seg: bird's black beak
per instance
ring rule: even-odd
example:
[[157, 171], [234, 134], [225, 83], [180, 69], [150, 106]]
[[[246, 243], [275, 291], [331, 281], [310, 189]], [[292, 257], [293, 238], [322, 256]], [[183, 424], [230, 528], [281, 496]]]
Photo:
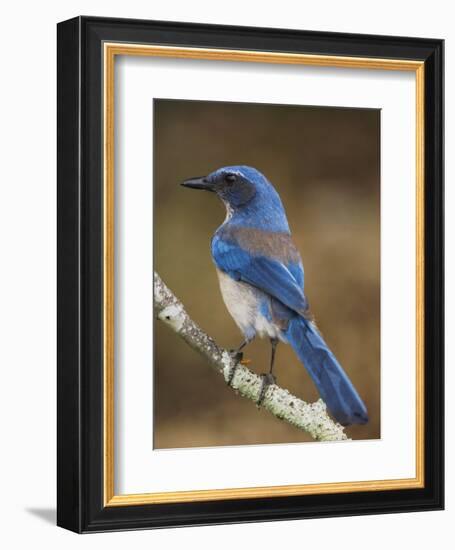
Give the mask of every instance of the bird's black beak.
[[204, 177], [196, 177], [188, 179], [181, 183], [182, 186], [190, 188], [204, 190], [214, 192], [214, 188], [212, 184]]

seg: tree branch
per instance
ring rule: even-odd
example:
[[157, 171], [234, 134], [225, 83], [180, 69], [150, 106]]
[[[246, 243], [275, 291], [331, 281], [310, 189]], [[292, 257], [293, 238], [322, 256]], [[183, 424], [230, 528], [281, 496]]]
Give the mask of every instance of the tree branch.
[[[155, 271], [154, 282], [154, 295], [156, 316], [173, 330], [190, 346], [201, 354], [215, 370], [221, 374], [227, 383], [234, 370], [231, 386], [238, 394], [255, 402], [258, 400], [262, 382], [261, 378], [242, 364], [236, 363], [228, 351], [219, 347], [212, 338], [205, 333], [187, 314], [182, 304], [164, 283]], [[317, 441], [333, 441], [348, 439], [342, 426], [334, 421], [327, 415], [325, 403], [320, 399], [316, 403], [309, 404], [293, 395], [286, 390], [274, 384], [269, 386], [266, 391], [261, 406], [276, 417], [310, 434]]]

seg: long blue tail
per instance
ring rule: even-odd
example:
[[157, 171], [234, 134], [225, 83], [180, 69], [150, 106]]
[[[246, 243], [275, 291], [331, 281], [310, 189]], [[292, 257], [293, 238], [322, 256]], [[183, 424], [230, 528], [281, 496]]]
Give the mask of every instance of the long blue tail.
[[288, 328], [284, 334], [311, 376], [329, 410], [336, 420], [343, 425], [356, 424], [365, 424], [368, 420], [367, 410], [363, 402], [346, 374], [314, 325], [309, 321], [301, 317], [295, 317], [290, 320]]

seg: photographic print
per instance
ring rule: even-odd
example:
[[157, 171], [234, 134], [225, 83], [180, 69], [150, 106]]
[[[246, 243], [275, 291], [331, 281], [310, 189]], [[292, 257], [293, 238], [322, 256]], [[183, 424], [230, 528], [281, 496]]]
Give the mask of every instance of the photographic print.
[[255, 400], [245, 400], [233, 390], [234, 369], [223, 380], [196, 351], [159, 320], [154, 323], [154, 445], [155, 449], [309, 442], [315, 440], [309, 434], [262, 407], [268, 389], [276, 384], [308, 404], [323, 399], [331, 419], [343, 426], [348, 439], [380, 439], [380, 109], [154, 99], [154, 234], [155, 268], [182, 303], [188, 315], [217, 345], [230, 350], [233, 360], [261, 376], [261, 387]]
[[58, 91], [58, 525], [77, 532], [86, 532], [442, 509], [443, 505], [443, 140], [443, 44], [442, 40], [79, 17], [58, 24]]

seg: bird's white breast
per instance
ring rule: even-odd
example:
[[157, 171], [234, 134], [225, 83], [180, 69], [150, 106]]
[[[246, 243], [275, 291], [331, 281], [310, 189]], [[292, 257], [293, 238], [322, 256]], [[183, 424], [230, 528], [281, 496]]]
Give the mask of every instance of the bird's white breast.
[[262, 291], [246, 283], [232, 279], [229, 275], [217, 269], [221, 293], [226, 306], [230, 314], [236, 323], [247, 338], [253, 337], [256, 332], [262, 337], [267, 336], [271, 338], [277, 338], [284, 340], [281, 330], [261, 313], [261, 303], [265, 300], [270, 300]]

